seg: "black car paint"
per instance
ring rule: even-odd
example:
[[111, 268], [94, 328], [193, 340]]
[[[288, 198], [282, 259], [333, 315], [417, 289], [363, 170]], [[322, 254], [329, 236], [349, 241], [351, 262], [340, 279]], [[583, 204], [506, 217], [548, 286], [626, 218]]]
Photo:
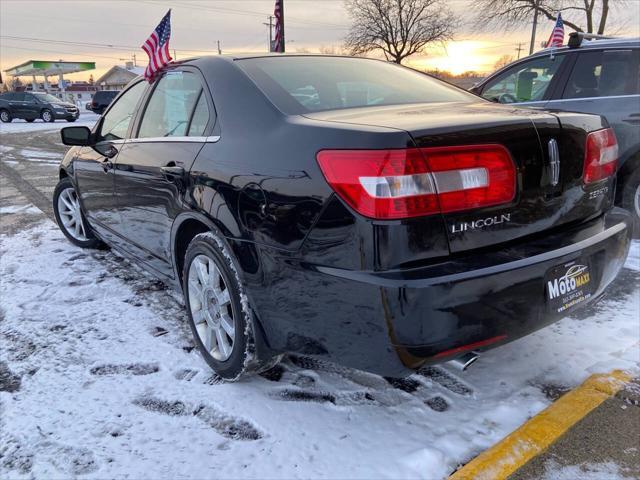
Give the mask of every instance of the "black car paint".
[[103, 114], [106, 109], [109, 105], [120, 92], [116, 90], [100, 90], [95, 92], [93, 96], [91, 101], [88, 105], [88, 109], [95, 113], [100, 115]]
[[7, 93], [0, 95], [0, 110], [7, 110], [13, 119], [35, 120], [41, 118], [43, 110], [49, 110], [52, 114], [54, 119], [76, 120], [79, 116], [79, 110], [74, 104], [60, 100], [59, 102], [46, 102], [38, 99], [29, 92], [8, 92], [12, 94], [18, 93], [25, 99], [21, 100], [6, 100]]
[[[85, 214], [101, 239], [180, 289], [182, 239], [209, 228], [224, 238], [233, 253], [258, 323], [258, 344], [275, 352], [294, 352], [316, 355], [357, 368], [393, 376], [404, 375], [421, 364], [445, 360], [455, 355], [433, 358], [445, 350], [499, 336], [496, 345], [518, 338], [557, 319], [545, 312], [544, 275], [551, 267], [586, 255], [593, 259], [597, 296], [619, 271], [629, 247], [628, 215], [620, 209], [610, 210], [613, 178], [588, 187], [580, 186], [576, 173], [581, 170], [585, 132], [607, 126], [603, 118], [591, 115], [549, 114], [497, 106], [485, 101], [475, 104], [383, 107], [293, 116], [282, 115], [229, 57], [208, 57], [173, 66], [200, 72], [216, 122], [209, 125], [205, 136], [184, 143], [163, 139], [146, 142], [110, 142], [124, 158], [104, 156], [107, 146], [72, 148], [63, 161], [61, 173], [75, 180]], [[479, 142], [508, 143], [517, 163], [519, 192], [526, 192], [511, 205], [447, 216], [436, 215], [405, 220], [373, 221], [356, 214], [337, 197], [326, 182], [315, 159], [322, 149], [385, 149]], [[567, 165], [560, 190], [546, 186], [544, 139], [551, 134], [562, 138], [561, 147]], [[452, 221], [496, 215], [509, 210], [515, 221], [478, 232], [466, 232], [455, 238], [447, 234]], [[165, 176], [161, 167], [171, 164], [185, 168], [185, 176]], [[130, 137], [140, 121], [136, 118], [130, 128]], [[598, 188], [608, 192], [588, 198]]]

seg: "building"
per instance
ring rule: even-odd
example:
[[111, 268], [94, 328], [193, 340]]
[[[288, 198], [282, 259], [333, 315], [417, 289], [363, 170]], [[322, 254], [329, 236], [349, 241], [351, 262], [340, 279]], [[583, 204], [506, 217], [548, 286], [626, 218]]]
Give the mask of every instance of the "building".
[[44, 91], [65, 101], [81, 105], [92, 100], [93, 94], [97, 91], [97, 87], [93, 84], [84, 81], [74, 82], [72, 83], [65, 80], [63, 89], [60, 89], [58, 83], [48, 83], [46, 86], [44, 83], [28, 84], [25, 86], [17, 87], [15, 91], [34, 91], [34, 86], [36, 91]]
[[121, 90], [132, 80], [138, 76], [143, 74], [145, 69], [142, 67], [133, 66], [133, 62], [127, 62], [125, 66], [121, 66], [117, 65], [108, 70], [107, 72], [96, 80], [95, 85], [101, 90]]
[[6, 74], [13, 77], [32, 77], [32, 90], [38, 90], [39, 84], [36, 79], [37, 76], [44, 77], [43, 90], [48, 92], [50, 87], [49, 76], [58, 76], [58, 83], [61, 88], [59, 90], [64, 92], [66, 84], [64, 78], [64, 74], [68, 74], [82, 72], [95, 69], [95, 62], [67, 62], [62, 60], [57, 61], [29, 60], [21, 64], [6, 70]]

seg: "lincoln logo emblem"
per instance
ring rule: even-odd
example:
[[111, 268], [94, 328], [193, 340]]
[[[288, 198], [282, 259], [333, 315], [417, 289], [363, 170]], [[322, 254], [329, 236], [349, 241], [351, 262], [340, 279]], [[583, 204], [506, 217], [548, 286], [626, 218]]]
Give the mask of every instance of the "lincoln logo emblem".
[[557, 143], [555, 139], [550, 139], [548, 143], [549, 158], [549, 162], [550, 182], [552, 186], [556, 186], [559, 182], [560, 168], [560, 161], [558, 147]]

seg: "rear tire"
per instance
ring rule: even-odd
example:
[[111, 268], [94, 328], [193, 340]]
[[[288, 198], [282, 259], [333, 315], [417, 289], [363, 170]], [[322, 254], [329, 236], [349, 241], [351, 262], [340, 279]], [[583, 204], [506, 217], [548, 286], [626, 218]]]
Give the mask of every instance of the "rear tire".
[[84, 248], [98, 248], [102, 246], [102, 242], [96, 237], [89, 225], [81, 210], [77, 194], [74, 185], [67, 176], [59, 181], [54, 191], [53, 198], [53, 208], [57, 224], [69, 241], [75, 245]]
[[206, 362], [219, 376], [228, 381], [235, 381], [244, 376], [271, 368], [278, 360], [273, 358], [259, 359], [256, 353], [254, 338], [254, 316], [249, 306], [230, 250], [222, 239], [211, 232], [195, 235], [188, 247], [185, 256], [182, 284], [186, 306], [195, 343]]
[[41, 119], [45, 122], [49, 123], [55, 121], [55, 119], [52, 112], [48, 109], [44, 109], [41, 113]]
[[34, 122], [35, 119], [24, 119], [29, 123], [30, 123]]
[[74, 118], [70, 118], [72, 119], [66, 119], [68, 123], [69, 122], [74, 122], [77, 120]]
[[13, 119], [9, 111], [5, 109], [1, 109], [3, 110], [0, 110], [0, 121], [4, 123], [10, 123], [12, 120]]
[[631, 212], [633, 220], [633, 238], [640, 238], [640, 169], [636, 169], [626, 180], [623, 187], [622, 196], [622, 206]]

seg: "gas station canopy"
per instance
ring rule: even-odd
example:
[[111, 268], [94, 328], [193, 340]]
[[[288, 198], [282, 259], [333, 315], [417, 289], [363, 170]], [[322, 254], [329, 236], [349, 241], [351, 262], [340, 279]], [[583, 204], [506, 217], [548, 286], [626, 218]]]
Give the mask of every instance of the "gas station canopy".
[[95, 69], [95, 62], [75, 62], [30, 60], [21, 64], [4, 71], [11, 76], [48, 76], [74, 73], [86, 71]]

